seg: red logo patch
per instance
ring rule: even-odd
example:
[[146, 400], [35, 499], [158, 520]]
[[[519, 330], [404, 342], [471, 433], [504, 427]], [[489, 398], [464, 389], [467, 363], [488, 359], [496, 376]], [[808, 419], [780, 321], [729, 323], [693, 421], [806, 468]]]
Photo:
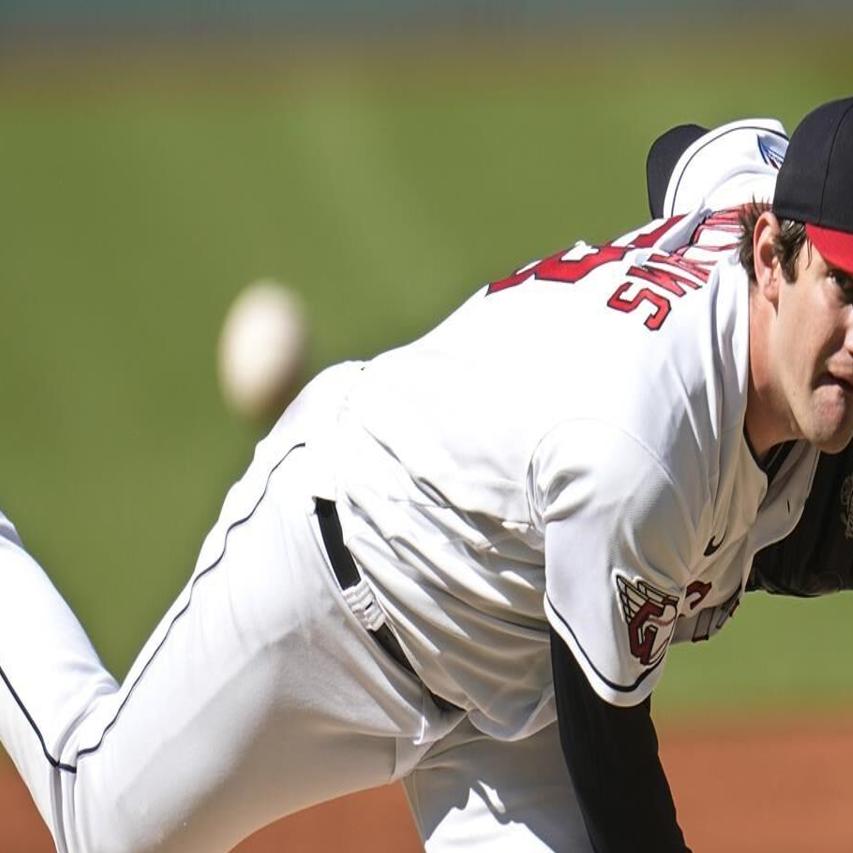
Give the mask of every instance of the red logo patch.
[[630, 651], [643, 665], [653, 666], [663, 658], [675, 628], [677, 613], [678, 599], [655, 588], [642, 579], [633, 583], [623, 576], [617, 574], [616, 582], [623, 613], [627, 625]]

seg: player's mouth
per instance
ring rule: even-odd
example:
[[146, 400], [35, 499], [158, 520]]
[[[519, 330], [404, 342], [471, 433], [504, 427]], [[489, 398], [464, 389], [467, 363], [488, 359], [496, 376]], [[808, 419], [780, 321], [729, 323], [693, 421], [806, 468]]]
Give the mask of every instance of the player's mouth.
[[847, 395], [853, 396], [853, 372], [845, 371], [845, 373], [829, 371], [821, 376], [819, 383], [821, 385], [834, 385], [838, 387]]

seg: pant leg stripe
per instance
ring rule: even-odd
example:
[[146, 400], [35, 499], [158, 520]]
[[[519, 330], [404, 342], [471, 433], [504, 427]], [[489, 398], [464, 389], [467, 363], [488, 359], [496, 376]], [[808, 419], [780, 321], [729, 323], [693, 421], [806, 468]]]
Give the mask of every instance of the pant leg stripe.
[[294, 450], [305, 446], [304, 442], [291, 446], [282, 457], [269, 471], [261, 494], [249, 512], [243, 517], [231, 523], [225, 531], [222, 549], [215, 561], [196, 575], [191, 581], [187, 602], [174, 616], [163, 637], [134, 681], [110, 722], [104, 728], [96, 744], [78, 750], [75, 762], [67, 765], [50, 754], [40, 728], [0, 666], [0, 677], [36, 735], [40, 743], [46, 759], [55, 769], [73, 774], [77, 772], [77, 767], [81, 758], [94, 753], [100, 748], [106, 735], [116, 724], [122, 711], [154, 659], [163, 647], [177, 621], [189, 610], [196, 583], [220, 564], [226, 553], [230, 532], [250, 520], [266, 496], [271, 478], [277, 469]]
[[269, 471], [262, 493], [246, 516], [231, 523], [225, 532], [222, 550], [220, 554], [212, 564], [197, 574], [191, 583], [187, 604], [174, 616], [161, 641], [152, 653], [150, 657], [129, 689], [113, 718], [105, 727], [98, 742], [91, 746], [80, 749], [77, 753], [77, 760], [75, 764], [79, 764], [80, 759], [97, 751], [102, 744], [106, 735], [114, 726], [136, 687], [139, 683], [152, 662], [163, 647], [177, 621], [188, 611], [192, 601], [192, 595], [197, 582], [220, 564], [226, 553], [229, 535], [235, 529], [250, 520], [262, 502], [267, 493], [271, 477], [293, 450], [305, 446], [304, 442], [291, 447]]
[[62, 763], [52, 756], [48, 750], [42, 733], [11, 683], [4, 670], [0, 666], [0, 676], [5, 684], [11, 695], [33, 730], [39, 741], [46, 759], [54, 768], [72, 773], [76, 773], [76, 767]]

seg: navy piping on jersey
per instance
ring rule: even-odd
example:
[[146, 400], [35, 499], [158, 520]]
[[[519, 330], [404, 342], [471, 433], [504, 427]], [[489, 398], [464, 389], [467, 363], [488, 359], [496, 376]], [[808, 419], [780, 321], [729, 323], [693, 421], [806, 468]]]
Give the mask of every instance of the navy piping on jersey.
[[108, 731], [114, 726], [133, 692], [154, 659], [163, 647], [175, 624], [189, 609], [197, 581], [218, 566], [224, 557], [227, 550], [228, 538], [232, 531], [251, 519], [266, 495], [271, 477], [280, 466], [295, 449], [306, 447], [304, 442], [292, 446], [269, 471], [261, 494], [247, 515], [231, 523], [225, 532], [222, 550], [214, 562], [195, 576], [191, 582], [187, 603], [175, 614], [162, 639], [152, 653], [128, 691], [111, 721], [105, 726], [97, 743], [92, 746], [81, 749], [77, 752], [75, 764], [64, 764], [50, 754], [47, 748], [41, 731], [1, 668], [0, 676], [40, 741], [46, 759], [57, 770], [76, 773], [79, 760], [86, 755], [92, 754], [100, 748]]
[[592, 661], [592, 660], [580, 643], [577, 636], [569, 624], [559, 612], [546, 592], [546, 597], [553, 611], [557, 616], [569, 632], [589, 665], [593, 670], [602, 682], [612, 689], [619, 692], [628, 693], [634, 691], [664, 660], [663, 656], [657, 663], [647, 669], [630, 685], [622, 685], [614, 682], [605, 677]]
[[49, 752], [47, 748], [42, 734], [36, 723], [12, 685], [2, 667], [0, 667], [0, 676], [5, 684], [16, 703], [35, 733], [41, 745], [45, 757], [50, 764], [56, 769], [67, 771], [72, 773], [76, 773], [76, 767], [69, 765], [63, 764], [53, 757]]
[[753, 130], [767, 133], [771, 133], [781, 139], [787, 141], [788, 137], [784, 134], [767, 128], [754, 126], [741, 126], [736, 128], [732, 128], [723, 133], [716, 136], [712, 139], [705, 142], [693, 152], [688, 160], [681, 169], [673, 196], [673, 201], [670, 207], [670, 211], [667, 215], [671, 216], [678, 194], [682, 180], [687, 169], [694, 157], [706, 147], [711, 144], [731, 133], [746, 130]]

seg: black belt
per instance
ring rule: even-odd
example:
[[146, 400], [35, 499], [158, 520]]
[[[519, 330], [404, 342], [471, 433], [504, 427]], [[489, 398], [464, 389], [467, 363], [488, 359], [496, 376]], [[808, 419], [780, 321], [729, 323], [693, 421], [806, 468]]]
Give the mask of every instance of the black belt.
[[[341, 526], [334, 502], [326, 499], [314, 498], [320, 530], [330, 563], [342, 590], [356, 586], [362, 578], [351, 554], [344, 542]], [[401, 666], [420, 682], [437, 706], [445, 711], [460, 710], [457, 706], [435, 694], [423, 683], [405, 654], [399, 642], [387, 624], [383, 624], [370, 632], [378, 644]]]

